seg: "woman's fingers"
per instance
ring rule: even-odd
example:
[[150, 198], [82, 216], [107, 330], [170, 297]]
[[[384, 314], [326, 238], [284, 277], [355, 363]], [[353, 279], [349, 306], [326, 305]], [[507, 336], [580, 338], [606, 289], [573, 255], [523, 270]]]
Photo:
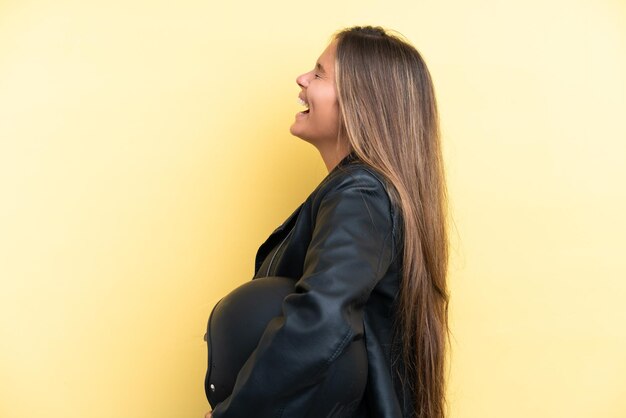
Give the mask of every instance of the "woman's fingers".
[[212, 417], [212, 413], [211, 412], [207, 412], [207, 415], [206, 413], [205, 418], [210, 418]]

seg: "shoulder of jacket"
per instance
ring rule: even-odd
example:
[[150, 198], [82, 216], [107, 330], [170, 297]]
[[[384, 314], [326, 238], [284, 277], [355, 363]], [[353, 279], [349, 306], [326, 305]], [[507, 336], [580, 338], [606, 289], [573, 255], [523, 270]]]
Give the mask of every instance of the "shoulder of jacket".
[[339, 167], [338, 167], [330, 173], [318, 187], [316, 191], [313, 203], [319, 205], [325, 196], [355, 188], [370, 196], [380, 199], [383, 204], [388, 208], [389, 213], [396, 223], [396, 211], [393, 206], [388, 187], [382, 174], [378, 173], [375, 169], [359, 161], [354, 161]]
[[393, 205], [391, 197], [388, 188], [393, 186], [387, 185], [383, 175], [373, 168], [366, 164], [360, 161], [353, 161], [348, 164], [338, 167], [329, 174], [318, 186], [316, 190], [312, 195], [313, 210], [317, 210], [324, 198], [331, 194], [339, 193], [355, 188], [362, 190], [363, 193], [375, 198], [381, 205], [387, 208], [388, 218], [391, 222], [392, 231], [394, 238], [394, 251], [400, 246], [402, 225], [400, 210]]
[[336, 190], [351, 187], [356, 187], [373, 188], [385, 191], [385, 195], [387, 195], [385, 182], [382, 175], [376, 172], [376, 170], [361, 162], [351, 162], [351, 163], [338, 167], [330, 173], [318, 187], [318, 194], [323, 195], [330, 193]]

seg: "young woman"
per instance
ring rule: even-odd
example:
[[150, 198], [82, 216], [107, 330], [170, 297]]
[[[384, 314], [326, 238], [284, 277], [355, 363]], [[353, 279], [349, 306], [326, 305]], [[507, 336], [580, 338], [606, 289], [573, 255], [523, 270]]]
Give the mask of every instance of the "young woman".
[[446, 196], [435, 95], [429, 72], [419, 52], [405, 40], [379, 27], [351, 27], [336, 33], [311, 70], [297, 77], [300, 101], [307, 109], [297, 114], [289, 132], [317, 147], [329, 173], [313, 192], [257, 250], [254, 278], [218, 302], [208, 323], [209, 366], [204, 388], [213, 407], [212, 418], [366, 418], [442, 418], [445, 414], [445, 358], [448, 327]]

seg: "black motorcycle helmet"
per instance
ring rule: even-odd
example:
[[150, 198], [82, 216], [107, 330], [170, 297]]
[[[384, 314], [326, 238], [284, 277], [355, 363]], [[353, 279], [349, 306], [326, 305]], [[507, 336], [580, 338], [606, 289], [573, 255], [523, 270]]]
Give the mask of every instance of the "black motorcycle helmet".
[[[274, 318], [282, 315], [282, 303], [284, 298], [291, 293], [295, 293], [295, 278], [272, 276], [255, 279], [245, 283], [232, 291], [215, 305], [210, 315], [205, 336], [208, 348], [208, 368], [205, 379], [205, 393], [210, 404], [213, 409], [231, 394], [239, 371], [256, 347], [268, 323]], [[325, 379], [317, 387], [313, 403], [315, 410], [311, 412], [311, 417], [321, 417], [334, 416], [340, 409], [342, 417], [348, 412], [356, 410], [363, 396], [367, 380], [367, 354], [364, 340], [354, 340], [331, 365]]]

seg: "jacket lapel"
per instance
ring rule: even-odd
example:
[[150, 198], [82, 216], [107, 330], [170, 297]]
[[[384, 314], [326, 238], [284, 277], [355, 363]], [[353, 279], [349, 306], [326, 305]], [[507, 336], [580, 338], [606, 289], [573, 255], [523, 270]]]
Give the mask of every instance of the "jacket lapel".
[[290, 230], [291, 228], [292, 221], [296, 219], [304, 204], [304, 201], [293, 212], [280, 226], [276, 228], [259, 248], [255, 258], [255, 276], [264, 260], [271, 251], [284, 237]]

